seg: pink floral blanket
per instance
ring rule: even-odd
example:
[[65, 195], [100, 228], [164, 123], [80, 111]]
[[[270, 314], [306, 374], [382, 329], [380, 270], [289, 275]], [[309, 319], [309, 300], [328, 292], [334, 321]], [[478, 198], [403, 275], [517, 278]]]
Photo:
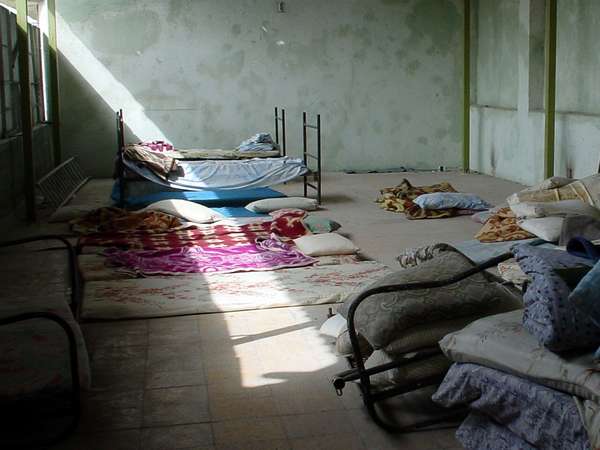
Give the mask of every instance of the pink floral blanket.
[[185, 247], [163, 250], [149, 250], [144, 251], [109, 249], [105, 253], [107, 257], [109, 264], [122, 267], [126, 270], [142, 276], [155, 275], [175, 275], [189, 273], [226, 273], [256, 271], [266, 271], [284, 268], [301, 267], [314, 264], [317, 260], [303, 254], [291, 245], [281, 242], [273, 235], [266, 239], [257, 239], [255, 243], [220, 248], [202, 247]]

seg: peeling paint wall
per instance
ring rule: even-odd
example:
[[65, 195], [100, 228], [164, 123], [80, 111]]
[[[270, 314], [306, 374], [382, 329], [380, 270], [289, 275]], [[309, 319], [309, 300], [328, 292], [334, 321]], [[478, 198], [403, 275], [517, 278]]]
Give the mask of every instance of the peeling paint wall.
[[326, 170], [413, 168], [455, 167], [460, 165], [462, 56], [462, 0], [319, 0], [285, 1], [286, 13], [277, 13], [274, 0], [241, 0], [234, 2], [214, 0], [138, 0], [125, 2], [114, 0], [58, 0], [62, 119], [62, 136], [66, 155], [78, 155], [93, 176], [110, 176], [115, 146], [114, 109], [124, 107], [131, 139], [157, 138], [159, 133], [179, 147], [230, 148], [257, 131], [273, 132], [273, 106], [285, 106], [288, 119], [288, 147], [298, 155], [301, 147], [301, 112], [322, 113]]
[[[475, 170], [527, 184], [533, 184], [544, 178], [544, 104], [543, 97], [544, 75], [544, 24], [545, 0], [518, 0], [517, 10], [513, 10], [513, 16], [500, 15], [491, 16], [493, 10], [483, 6], [490, 0], [478, 0], [479, 11], [476, 40], [480, 46], [485, 43], [484, 52], [505, 55], [485, 58], [478, 57], [475, 68], [478, 74], [477, 101], [471, 108], [471, 136], [472, 166]], [[558, 1], [557, 46], [557, 60], [555, 174], [583, 177], [596, 173], [600, 159], [600, 46], [597, 33], [600, 23], [600, 2], [593, 0]], [[508, 33], [515, 33], [513, 51], [517, 58], [507, 67], [505, 40], [494, 42], [490, 34], [504, 36]], [[482, 78], [486, 78], [486, 98], [497, 99], [511, 98], [517, 91], [517, 103], [511, 106], [499, 101], [495, 104], [481, 101]], [[509, 71], [518, 76], [508, 76]], [[488, 26], [492, 20], [495, 26]], [[518, 25], [515, 32], [515, 21]]]

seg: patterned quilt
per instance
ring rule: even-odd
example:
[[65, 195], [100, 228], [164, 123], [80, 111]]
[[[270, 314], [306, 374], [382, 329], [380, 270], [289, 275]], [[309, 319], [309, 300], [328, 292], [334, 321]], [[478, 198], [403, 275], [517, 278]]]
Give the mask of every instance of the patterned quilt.
[[436, 210], [424, 210], [412, 201], [422, 194], [438, 192], [457, 192], [449, 183], [445, 182], [428, 186], [412, 186], [408, 179], [403, 179], [401, 183], [394, 187], [385, 188], [380, 191], [380, 195], [376, 201], [384, 209], [394, 212], [401, 213], [405, 213], [408, 219], [427, 219], [453, 217], [459, 214], [459, 211], [454, 209]]

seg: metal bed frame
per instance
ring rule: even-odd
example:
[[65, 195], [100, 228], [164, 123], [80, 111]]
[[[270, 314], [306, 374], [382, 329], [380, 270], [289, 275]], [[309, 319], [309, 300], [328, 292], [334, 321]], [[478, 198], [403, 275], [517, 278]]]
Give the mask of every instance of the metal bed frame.
[[[71, 380], [70, 405], [69, 412], [72, 418], [66, 427], [57, 435], [42, 442], [30, 442], [22, 444], [10, 443], [10, 448], [37, 448], [44, 446], [53, 445], [65, 438], [74, 431], [79, 423], [81, 415], [81, 399], [78, 355], [75, 335], [68, 322], [57, 314], [45, 311], [23, 313], [6, 317], [0, 318], [0, 326], [6, 326], [30, 320], [41, 319], [53, 322], [61, 328], [67, 337], [69, 348], [69, 360]], [[47, 240], [57, 240], [64, 244], [69, 256], [69, 264], [71, 288], [71, 302], [70, 306], [76, 320], [78, 316], [81, 285], [76, 264], [76, 254], [72, 245], [64, 237], [56, 235], [44, 235], [4, 242], [0, 242], [0, 248]], [[32, 412], [30, 408], [25, 413], [30, 421]], [[42, 420], [46, 417], [42, 415], [38, 418]], [[11, 418], [15, 410], [11, 410]], [[55, 412], [51, 415], [55, 417]]]
[[404, 358], [367, 369], [365, 365], [365, 358], [359, 344], [358, 335], [355, 324], [356, 311], [362, 302], [374, 295], [385, 293], [436, 288], [456, 283], [476, 274], [493, 267], [513, 257], [512, 253], [505, 253], [447, 279], [376, 287], [363, 292], [355, 298], [349, 307], [347, 321], [348, 330], [353, 353], [348, 359], [351, 368], [334, 376], [332, 382], [337, 394], [341, 396], [345, 387], [348, 382], [356, 382], [361, 392], [364, 405], [375, 423], [386, 430], [404, 433], [426, 429], [438, 424], [447, 424], [463, 417], [464, 408], [457, 409], [443, 410], [440, 416], [405, 425], [393, 424], [383, 419], [376, 407], [377, 403], [386, 399], [411, 392], [425, 387], [438, 385], [443, 380], [444, 375], [436, 376], [399, 386], [377, 390], [372, 386], [370, 376], [413, 363], [441, 353], [440, 349], [417, 352], [410, 358]]
[[[318, 204], [322, 204], [322, 155], [321, 132], [321, 117], [319, 113], [317, 116], [317, 123], [314, 125], [307, 123], [307, 113], [303, 111], [303, 161], [305, 165], [309, 170], [309, 174], [303, 175], [303, 187], [304, 197], [308, 197], [308, 187], [316, 191]], [[121, 108], [116, 114], [117, 150], [117, 164], [115, 176], [119, 181], [119, 207], [125, 207], [126, 175], [127, 170], [123, 160], [123, 150], [125, 146], [125, 137], [123, 110]], [[284, 108], [274, 107], [275, 143], [279, 145], [281, 150], [281, 156], [287, 156], [286, 123], [286, 116]], [[307, 129], [312, 129], [316, 130], [317, 148], [316, 154], [309, 152], [308, 148]], [[309, 162], [313, 160], [316, 161], [317, 167], [314, 169], [310, 169]], [[308, 178], [312, 176], [312, 183]]]

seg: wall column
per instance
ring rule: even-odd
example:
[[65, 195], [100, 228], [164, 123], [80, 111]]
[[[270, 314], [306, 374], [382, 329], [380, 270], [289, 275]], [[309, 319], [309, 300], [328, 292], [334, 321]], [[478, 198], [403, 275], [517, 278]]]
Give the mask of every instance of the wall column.
[[26, 210], [27, 219], [33, 221], [36, 219], [35, 196], [35, 180], [33, 146], [33, 127], [31, 110], [30, 83], [28, 20], [28, 0], [17, 0], [17, 32], [18, 54], [19, 76], [21, 119], [21, 139], [24, 162], [24, 175]]

